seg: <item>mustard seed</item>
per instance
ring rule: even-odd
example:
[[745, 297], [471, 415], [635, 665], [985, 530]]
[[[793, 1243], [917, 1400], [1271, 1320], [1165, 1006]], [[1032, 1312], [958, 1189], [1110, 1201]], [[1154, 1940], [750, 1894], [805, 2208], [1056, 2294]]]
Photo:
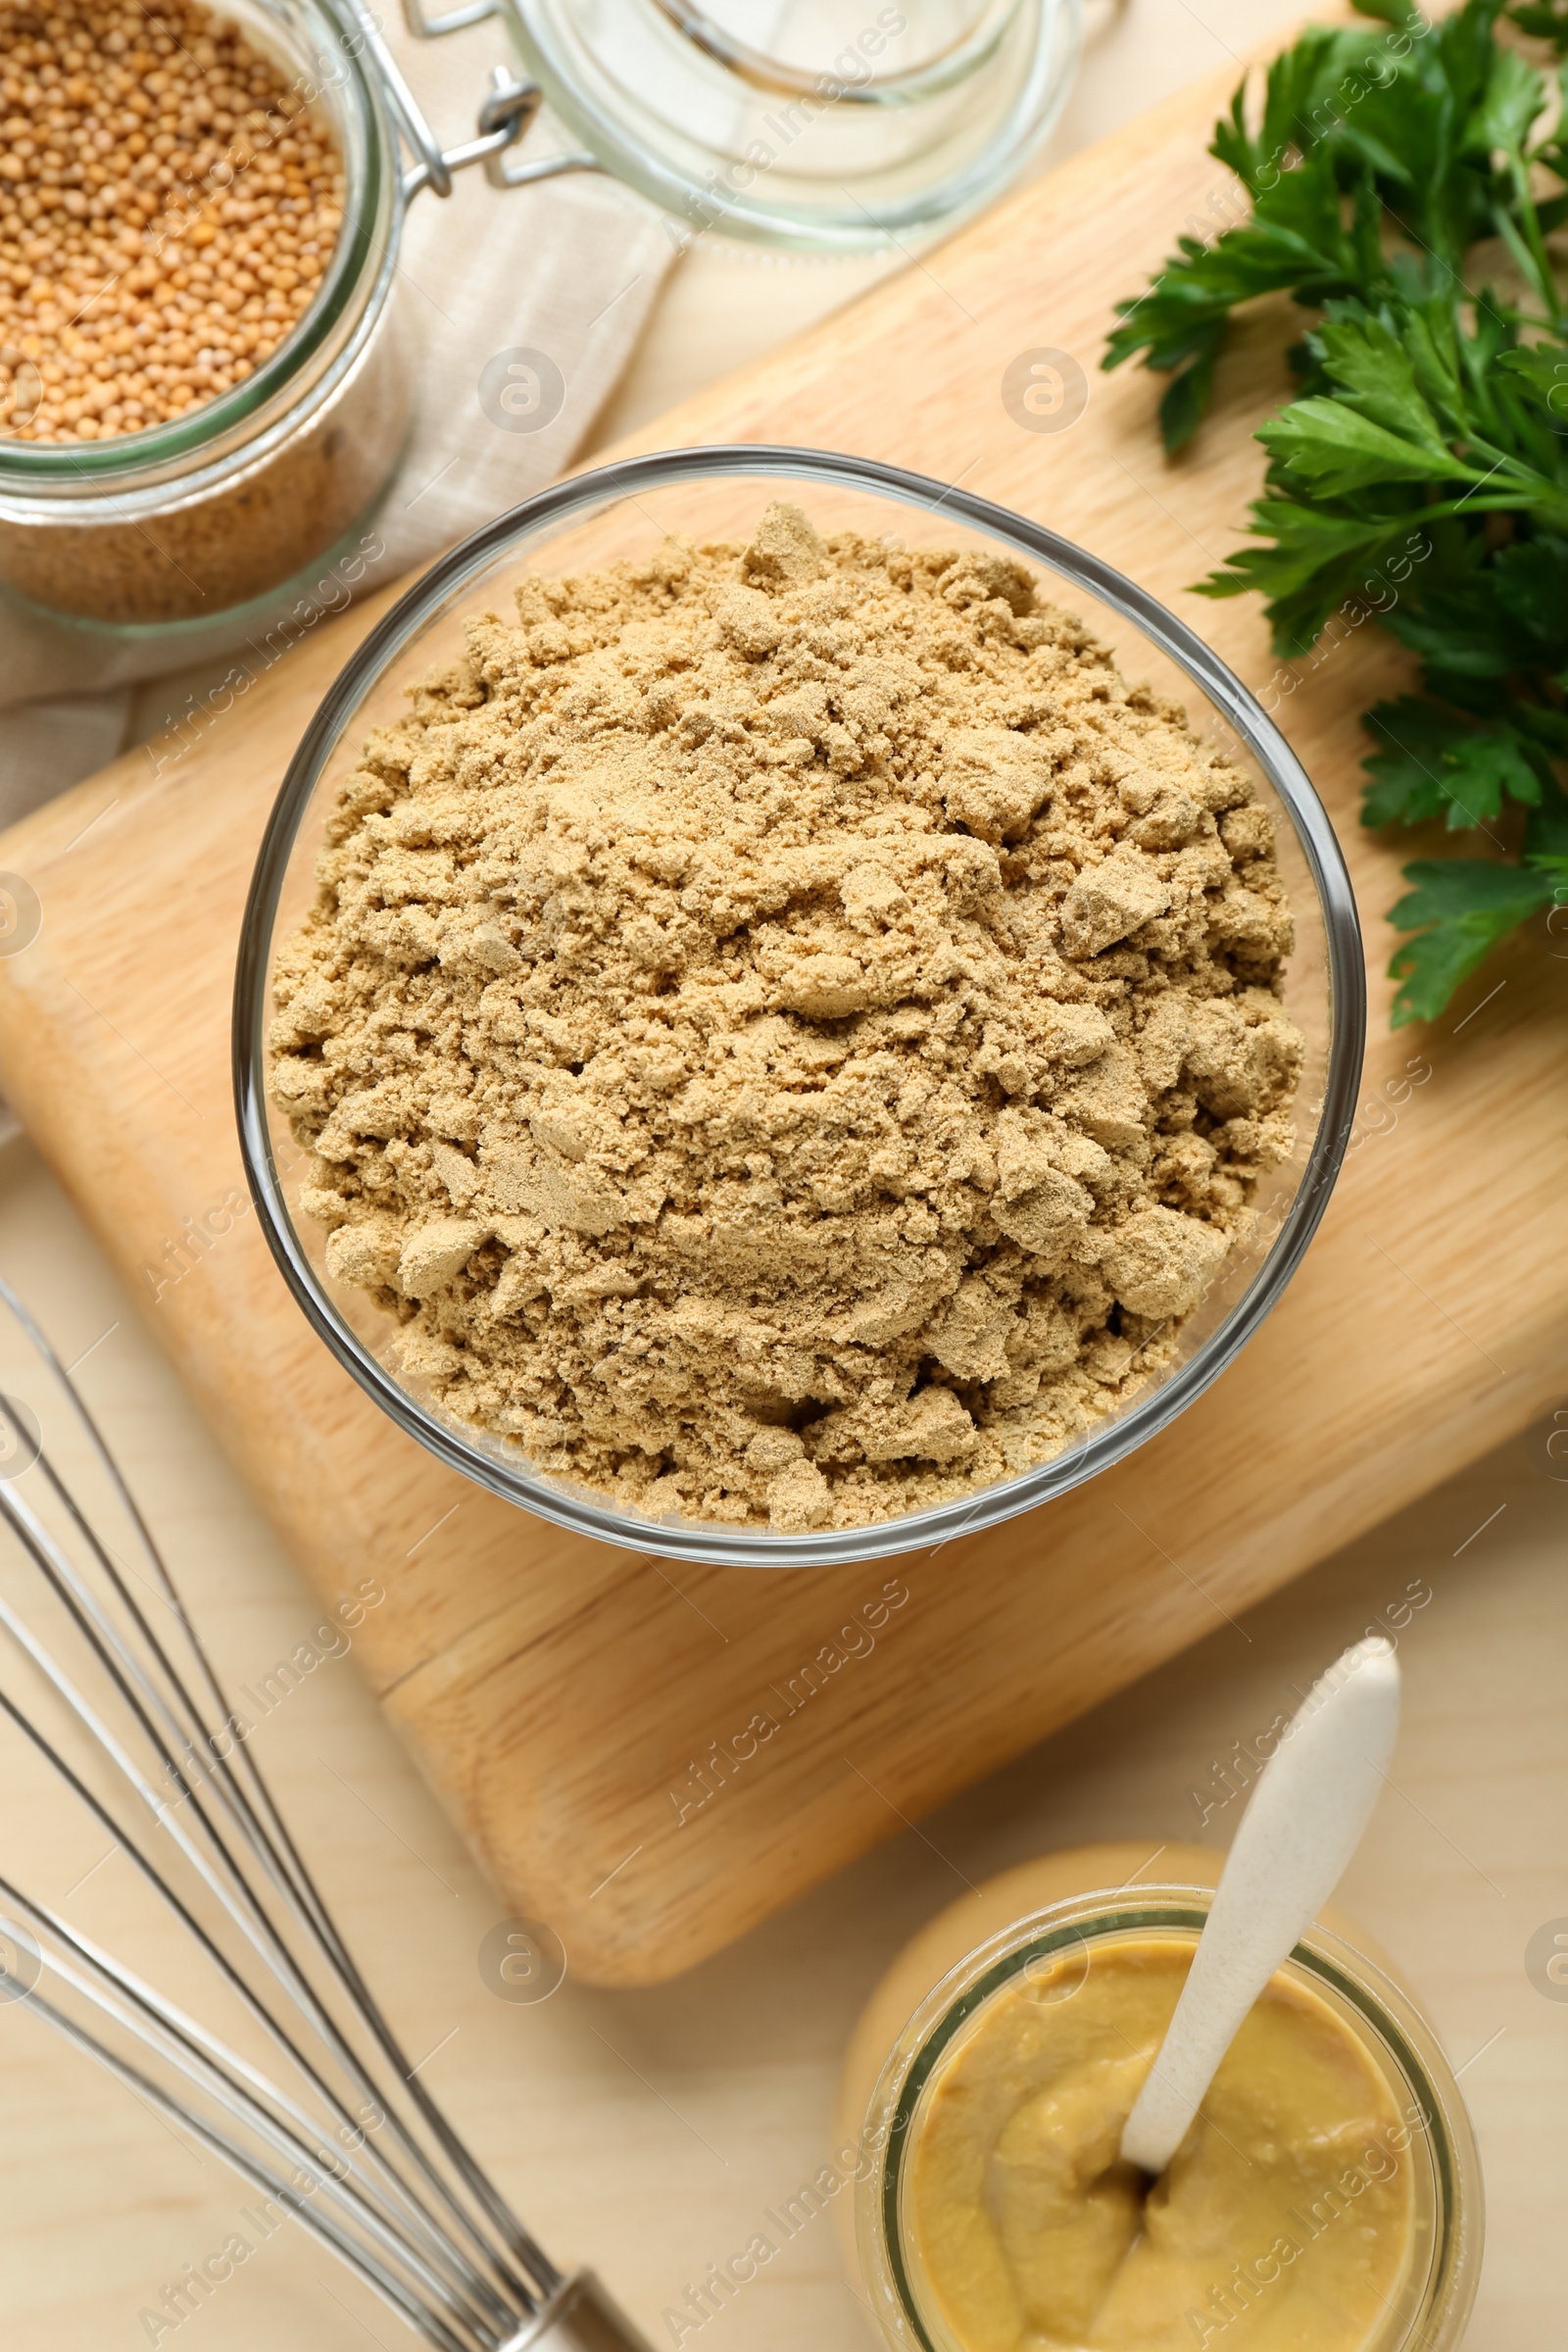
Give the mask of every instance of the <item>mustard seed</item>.
[[341, 226], [344, 193], [341, 157], [330, 129], [276, 64], [196, 0], [107, 0], [32, 6], [0, 0], [0, 439], [74, 444], [133, 432], [186, 414], [239, 384], [292, 332], [318, 290]]

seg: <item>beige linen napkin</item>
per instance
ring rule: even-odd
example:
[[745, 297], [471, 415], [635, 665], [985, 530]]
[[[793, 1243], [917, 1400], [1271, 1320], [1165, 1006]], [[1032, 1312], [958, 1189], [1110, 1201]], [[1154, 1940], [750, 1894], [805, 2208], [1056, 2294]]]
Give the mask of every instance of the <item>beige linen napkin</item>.
[[[543, 487], [565, 467], [623, 368], [677, 246], [672, 223], [629, 191], [598, 173], [578, 173], [502, 192], [477, 165], [459, 174], [447, 200], [423, 191], [410, 206], [400, 246], [400, 291], [418, 377], [417, 419], [402, 465], [370, 524], [372, 549], [360, 590], [415, 568], [490, 517]], [[266, 637], [266, 618], [128, 641], [53, 619], [7, 599], [0, 603], [0, 826], [101, 765], [121, 748], [130, 709], [129, 684], [231, 654]], [[472, 138], [493, 65], [521, 71], [497, 19], [435, 41], [415, 40], [390, 11], [382, 26], [430, 122], [448, 148]], [[568, 145], [547, 114], [532, 126], [519, 152], [531, 158]]]

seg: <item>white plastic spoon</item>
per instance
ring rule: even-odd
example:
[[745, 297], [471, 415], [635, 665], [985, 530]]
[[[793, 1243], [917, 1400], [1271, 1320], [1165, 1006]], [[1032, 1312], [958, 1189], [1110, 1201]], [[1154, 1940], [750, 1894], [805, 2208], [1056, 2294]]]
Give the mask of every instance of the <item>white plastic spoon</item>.
[[1123, 2132], [1121, 2157], [1153, 2176], [1162, 2173], [1184, 2136], [1248, 2012], [1333, 1891], [1364, 1833], [1393, 1751], [1398, 1722], [1399, 1674], [1391, 1643], [1375, 1636], [1349, 1648], [1314, 1685], [1256, 1784], [1233, 1842], [1172, 2021]]

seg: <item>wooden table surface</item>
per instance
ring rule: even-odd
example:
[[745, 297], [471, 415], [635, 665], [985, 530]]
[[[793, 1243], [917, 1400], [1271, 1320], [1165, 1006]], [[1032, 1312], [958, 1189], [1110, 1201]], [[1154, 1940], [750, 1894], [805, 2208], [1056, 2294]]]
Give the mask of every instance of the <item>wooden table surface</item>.
[[[329, 1666], [264, 1728], [283, 1799], [412, 2048], [431, 2052], [428, 2076], [558, 2260], [594, 2259], [659, 2344], [687, 2282], [734, 2251], [823, 2158], [837, 2061], [858, 2003], [903, 1938], [965, 1884], [1048, 1846], [1106, 1837], [1225, 1841], [1238, 1807], [1217, 1804], [1216, 1766], [1272, 1721], [1292, 1690], [1419, 1583], [1432, 1593], [1400, 1637], [1408, 1702], [1395, 1777], [1342, 1897], [1405, 1966], [1462, 2071], [1487, 2164], [1491, 2240], [1472, 2352], [1516, 2352], [1554, 2340], [1561, 2300], [1554, 2247], [1568, 2176], [1559, 2117], [1568, 2068], [1568, 2006], [1544, 1998], [1524, 1972], [1531, 1934], [1568, 1912], [1568, 1860], [1560, 1831], [1568, 1728], [1559, 1693], [1568, 1609], [1560, 1571], [1564, 1492], [1544, 1428], [1511, 1445], [873, 1855], [678, 1983], [613, 1994], [567, 1984], [543, 2008], [514, 2009], [487, 1992], [475, 1954], [499, 1908], [349, 1667]], [[169, 2278], [223, 2241], [244, 2195], [234, 2182], [14, 2009], [0, 2011], [6, 2116], [0, 2316], [14, 2352], [102, 2352], [150, 2340], [139, 2315]], [[314, 1619], [313, 1605], [29, 1146], [0, 1156], [0, 1272], [22, 1281], [81, 1375], [225, 1664], [244, 1682], [286, 1651]], [[675, 284], [603, 433], [631, 427], [722, 366], [835, 300], [852, 274], [701, 255]], [[1267, 11], [1233, 0], [1134, 0], [1088, 64], [1058, 152], [1257, 38]], [[183, 2332], [242, 2352], [290, 2340], [307, 2351], [408, 2340], [312, 2248], [282, 2232]], [[846, 2352], [867, 2340], [824, 2221], [811, 2225], [706, 2334], [736, 2352]], [[95, 1838], [63, 1806], [25, 1812], [7, 1841], [19, 1873], [89, 1932], [112, 1930], [121, 1891]]]

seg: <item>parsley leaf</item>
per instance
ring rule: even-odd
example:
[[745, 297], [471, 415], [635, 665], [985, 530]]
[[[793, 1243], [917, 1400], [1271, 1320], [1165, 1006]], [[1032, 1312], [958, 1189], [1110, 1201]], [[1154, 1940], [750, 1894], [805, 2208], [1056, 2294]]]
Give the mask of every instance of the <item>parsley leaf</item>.
[[1417, 862], [1392, 921], [1410, 936], [1396, 954], [1396, 1021], [1434, 1017], [1494, 942], [1568, 886], [1568, 303], [1547, 239], [1568, 218], [1568, 65], [1558, 74], [1563, 104], [1519, 35], [1568, 53], [1568, 0], [1467, 0], [1436, 25], [1402, 0], [1355, 0], [1382, 30], [1310, 28], [1269, 67], [1255, 102], [1244, 83], [1209, 149], [1238, 177], [1238, 198], [1210, 238], [1188, 235], [1143, 296], [1123, 302], [1102, 365], [1111, 368], [1134, 357], [1172, 378], [1159, 409], [1167, 452], [1181, 450], [1202, 426], [1234, 312], [1262, 295], [1286, 292], [1314, 315], [1288, 354], [1298, 388], [1256, 432], [1269, 462], [1246, 544], [1198, 588], [1211, 597], [1262, 593], [1280, 655], [1302, 657], [1329, 631], [1373, 619], [1420, 659], [1420, 689], [1371, 710], [1363, 823], [1484, 832], [1498, 858]]
[[1388, 969], [1402, 982], [1394, 1002], [1393, 1026], [1438, 1017], [1458, 986], [1481, 962], [1494, 943], [1554, 901], [1554, 878], [1549, 872], [1466, 859], [1416, 861], [1402, 869], [1412, 889], [1391, 911], [1396, 928], [1417, 934], [1396, 951]]
[[1409, 825], [1443, 816], [1450, 829], [1473, 828], [1500, 816], [1504, 798], [1532, 808], [1542, 802], [1544, 786], [1536, 756], [1508, 721], [1463, 732], [1454, 714], [1428, 698], [1406, 697], [1377, 706], [1364, 717], [1366, 726], [1387, 748], [1364, 761], [1370, 780], [1363, 799], [1362, 823], [1375, 828], [1397, 822]]

